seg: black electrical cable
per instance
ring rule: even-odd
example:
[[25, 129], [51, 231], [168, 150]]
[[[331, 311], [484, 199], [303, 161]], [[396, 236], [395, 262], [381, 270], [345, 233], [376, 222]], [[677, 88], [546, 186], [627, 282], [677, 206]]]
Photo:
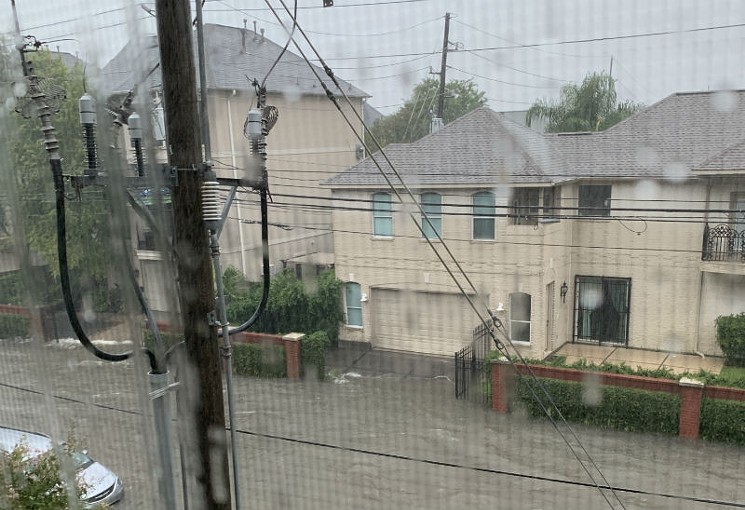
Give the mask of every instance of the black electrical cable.
[[57, 240], [58, 258], [61, 287], [66, 311], [72, 327], [80, 342], [87, 350], [100, 359], [107, 361], [117, 362], [129, 359], [132, 355], [132, 351], [117, 354], [104, 351], [95, 346], [88, 337], [80, 324], [72, 297], [67, 257], [66, 234], [66, 225], [64, 180], [60, 158], [50, 158], [50, 164], [53, 177], [55, 192], [57, 229]]
[[[263, 311], [268, 300], [270, 285], [269, 241], [268, 240], [268, 190], [265, 185], [260, 190], [261, 226], [262, 248], [263, 286], [261, 301], [250, 318], [241, 325], [228, 331], [229, 336], [245, 331], [256, 322]], [[222, 330], [218, 330], [218, 336], [222, 336]]]

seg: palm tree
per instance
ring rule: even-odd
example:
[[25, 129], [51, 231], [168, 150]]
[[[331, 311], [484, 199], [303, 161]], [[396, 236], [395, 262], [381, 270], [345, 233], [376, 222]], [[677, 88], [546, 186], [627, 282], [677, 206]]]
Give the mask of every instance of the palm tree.
[[559, 101], [553, 101], [542, 99], [537, 100], [528, 110], [526, 116], [526, 123], [530, 126], [533, 119], [540, 118], [547, 122], [547, 132], [556, 132], [598, 131], [603, 130], [617, 123], [641, 109], [642, 105], [631, 101], [618, 103], [614, 80], [606, 72], [588, 74], [581, 85], [571, 84], [562, 87]]

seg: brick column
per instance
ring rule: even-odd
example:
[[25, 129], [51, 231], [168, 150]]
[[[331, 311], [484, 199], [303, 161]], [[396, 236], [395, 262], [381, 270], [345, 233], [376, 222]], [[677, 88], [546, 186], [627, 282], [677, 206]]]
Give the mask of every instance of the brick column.
[[679, 436], [692, 439], [697, 439], [699, 435], [700, 413], [704, 387], [704, 383], [694, 379], [683, 378], [679, 381], [681, 401], [679, 428]]
[[306, 336], [302, 333], [291, 333], [282, 337], [283, 342], [285, 349], [285, 354], [287, 377], [290, 380], [295, 380], [300, 379], [301, 369], [301, 359], [300, 352], [302, 339]]
[[492, 410], [502, 413], [507, 413], [509, 410], [509, 387], [508, 389], [511, 368], [508, 361], [504, 360], [493, 360], [491, 364], [492, 400]]

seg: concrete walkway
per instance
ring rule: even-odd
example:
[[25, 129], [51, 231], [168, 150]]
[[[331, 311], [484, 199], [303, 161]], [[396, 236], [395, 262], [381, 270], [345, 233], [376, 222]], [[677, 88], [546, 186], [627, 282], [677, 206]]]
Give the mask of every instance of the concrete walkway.
[[558, 356], [566, 356], [566, 364], [571, 364], [583, 359], [589, 363], [600, 364], [604, 362], [616, 364], [624, 363], [628, 366], [634, 368], [656, 369], [667, 368], [678, 374], [686, 372], [695, 373], [702, 369], [718, 375], [724, 365], [724, 359], [717, 357], [703, 357], [696, 355], [673, 353], [629, 348], [610, 345], [599, 345], [576, 343], [566, 343], [554, 352]]

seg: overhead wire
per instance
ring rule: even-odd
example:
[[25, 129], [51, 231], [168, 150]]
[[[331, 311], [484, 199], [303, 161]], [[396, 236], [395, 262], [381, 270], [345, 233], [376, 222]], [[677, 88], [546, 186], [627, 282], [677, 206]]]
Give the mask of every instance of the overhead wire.
[[[473, 301], [449, 267], [425, 231], [423, 224], [425, 220], [457, 268], [463, 278], [478, 296], [477, 290], [457, 259], [443, 241], [424, 209], [416, 200], [413, 194], [383, 150], [375, 137], [364, 124], [359, 114], [355, 111], [356, 116], [379, 149], [379, 153], [390, 167], [409, 197], [414, 200], [414, 204], [422, 215], [422, 224], [418, 223], [411, 211], [409, 215], [421, 232], [428, 244], [448, 273], [481, 321], [491, 331], [489, 324], [483, 317]], [[578, 444], [580, 449], [618, 502], [622, 509], [626, 507], [608, 482], [604, 475], [567, 422], [543, 384], [536, 377], [520, 353], [507, 335], [504, 339], [510, 344], [523, 365], [527, 367], [532, 379], [540, 387], [553, 408]], [[558, 426], [552, 415], [545, 407], [532, 385], [528, 385], [536, 400], [563, 439], [582, 468], [593, 482], [599, 492], [610, 508], [614, 506], [578, 453]], [[329, 99], [333, 102], [361, 143], [367, 148], [364, 139], [357, 131], [338, 104], [338, 101], [325, 84], [296, 41], [295, 45], [301, 55], [307, 62], [326, 92]], [[332, 71], [324, 61], [298, 23], [297, 28], [319, 60], [326, 73], [341, 93], [347, 103], [352, 105], [345, 92], [339, 85]], [[380, 173], [400, 202], [406, 203], [385, 172], [372, 155], [372, 159]], [[281, 19], [268, 1], [264, 0], [280, 23]], [[492, 332], [497, 349], [506, 353], [506, 349], [500, 349], [500, 343]], [[496, 326], [497, 320], [487, 307], [487, 311]], [[279, 0], [285, 10], [289, 15], [289, 9], [283, 0]], [[519, 376], [521, 372], [515, 368]]]

